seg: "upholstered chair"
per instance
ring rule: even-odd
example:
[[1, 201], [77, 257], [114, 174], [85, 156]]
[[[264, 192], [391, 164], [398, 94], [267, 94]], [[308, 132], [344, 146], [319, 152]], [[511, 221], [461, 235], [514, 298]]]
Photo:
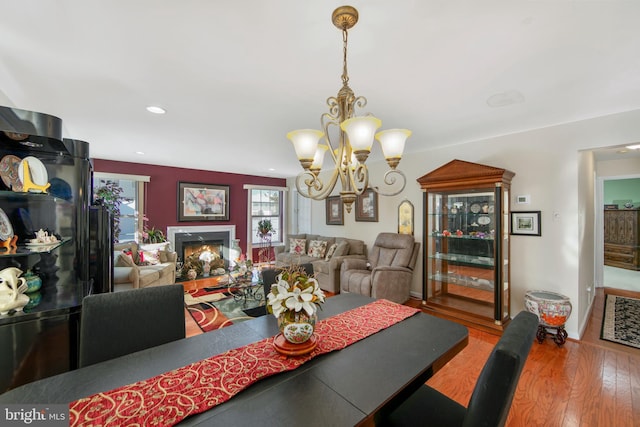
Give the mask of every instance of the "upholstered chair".
[[79, 366], [82, 367], [156, 346], [180, 339], [185, 338], [184, 290], [181, 284], [172, 284], [110, 293], [96, 294], [85, 297], [82, 304], [79, 350]]
[[427, 385], [423, 385], [388, 415], [383, 415], [380, 425], [389, 426], [407, 426], [428, 425], [448, 427], [458, 426], [471, 427], [500, 427], [505, 425], [520, 376], [534, 340], [538, 325], [538, 316], [523, 310], [511, 321], [491, 353], [478, 378], [467, 408]]
[[341, 292], [357, 293], [375, 298], [382, 298], [399, 303], [403, 303], [409, 299], [413, 272], [418, 255], [420, 244], [414, 240], [413, 236], [394, 233], [380, 233], [377, 237], [373, 246], [369, 252], [368, 260], [356, 259], [345, 259], [342, 265], [340, 281], [341, 285]]

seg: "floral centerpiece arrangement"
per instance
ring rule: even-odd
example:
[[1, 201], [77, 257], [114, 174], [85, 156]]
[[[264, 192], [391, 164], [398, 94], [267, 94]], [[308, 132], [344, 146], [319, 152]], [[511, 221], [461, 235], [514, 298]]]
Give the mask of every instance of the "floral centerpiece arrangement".
[[276, 283], [271, 285], [271, 290], [267, 297], [267, 310], [277, 318], [279, 327], [286, 340], [295, 344], [305, 343], [312, 336], [317, 318], [317, 310], [320, 304], [325, 302], [325, 296], [314, 277], [310, 276], [299, 266], [292, 266], [283, 270], [276, 278]]
[[235, 264], [232, 271], [236, 272], [242, 276], [252, 272], [253, 267], [253, 263], [251, 259], [243, 254], [241, 254], [240, 257], [235, 260]]

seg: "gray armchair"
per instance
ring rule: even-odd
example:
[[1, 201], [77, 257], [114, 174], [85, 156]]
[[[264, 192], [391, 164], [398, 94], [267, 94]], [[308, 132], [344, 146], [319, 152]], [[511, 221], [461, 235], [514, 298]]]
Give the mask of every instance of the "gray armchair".
[[341, 292], [352, 292], [376, 298], [382, 298], [399, 303], [403, 303], [409, 299], [413, 272], [421, 243], [415, 242], [413, 236], [394, 233], [380, 233], [369, 253], [368, 260], [354, 259], [345, 259], [342, 265], [340, 281], [341, 285]]

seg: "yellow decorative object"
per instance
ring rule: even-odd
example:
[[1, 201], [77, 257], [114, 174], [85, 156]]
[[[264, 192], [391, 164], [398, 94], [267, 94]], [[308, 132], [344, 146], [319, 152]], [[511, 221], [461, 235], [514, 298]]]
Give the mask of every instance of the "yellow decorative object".
[[45, 185], [40, 185], [36, 184], [32, 181], [31, 176], [30, 170], [26, 162], [23, 162], [23, 191], [28, 192], [34, 189], [36, 193], [37, 192], [47, 193], [48, 188], [50, 187], [50, 183], [46, 183]]
[[17, 248], [17, 242], [18, 236], [14, 235], [12, 238], [4, 241], [0, 241], [0, 248], [5, 248], [10, 252], [14, 252]]

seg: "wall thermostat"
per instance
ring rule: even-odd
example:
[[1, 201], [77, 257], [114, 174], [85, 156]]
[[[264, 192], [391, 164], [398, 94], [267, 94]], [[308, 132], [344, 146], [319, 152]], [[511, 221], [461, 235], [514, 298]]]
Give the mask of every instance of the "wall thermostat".
[[529, 204], [530, 202], [530, 195], [519, 195], [517, 196], [516, 197], [516, 203], [519, 204]]

